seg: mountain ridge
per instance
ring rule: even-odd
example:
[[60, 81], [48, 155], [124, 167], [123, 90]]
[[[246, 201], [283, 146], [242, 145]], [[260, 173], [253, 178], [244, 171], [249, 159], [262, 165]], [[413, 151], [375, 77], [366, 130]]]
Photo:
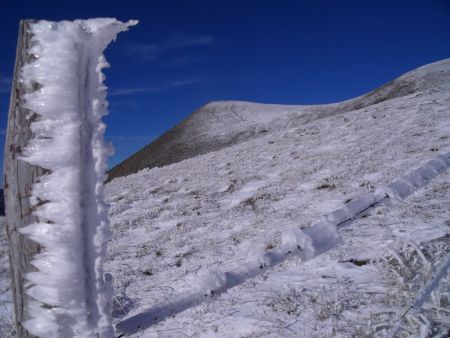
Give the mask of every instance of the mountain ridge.
[[265, 104], [242, 101], [214, 101], [202, 106], [178, 124], [113, 168], [108, 173], [108, 181], [118, 177], [125, 176], [146, 168], [160, 167], [196, 156], [237, 144], [263, 134], [269, 129], [281, 127], [293, 120], [301, 120], [305, 122], [344, 112], [361, 109], [389, 100], [447, 85], [450, 77], [450, 59], [444, 59], [412, 70], [389, 82], [367, 93], [352, 99], [335, 103], [320, 105], [291, 105]]

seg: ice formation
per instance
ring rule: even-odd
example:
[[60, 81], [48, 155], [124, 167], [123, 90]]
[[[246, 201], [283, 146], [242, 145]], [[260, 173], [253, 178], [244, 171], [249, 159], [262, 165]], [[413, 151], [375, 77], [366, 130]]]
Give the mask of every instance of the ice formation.
[[105, 77], [100, 70], [108, 66], [102, 52], [118, 33], [137, 23], [133, 20], [125, 23], [109, 18], [55, 22], [41, 21], [31, 24], [32, 42], [28, 52], [33, 55], [35, 60], [21, 69], [21, 81], [30, 88], [36, 82], [40, 88], [25, 95], [25, 106], [39, 116], [30, 124], [34, 137], [24, 150], [22, 160], [49, 170], [32, 188], [31, 202], [39, 222], [25, 227], [22, 232], [44, 247], [44, 251], [35, 256], [32, 263], [38, 270], [26, 275], [28, 285], [26, 293], [32, 298], [27, 305], [28, 320], [23, 324], [28, 331], [37, 336], [80, 337], [109, 337], [113, 335], [110, 317], [112, 292], [111, 277], [103, 274], [103, 260], [109, 235], [109, 225], [106, 206], [103, 200], [103, 185], [106, 160], [111, 151], [103, 140], [105, 126], [101, 119], [107, 113], [106, 88], [103, 84]]

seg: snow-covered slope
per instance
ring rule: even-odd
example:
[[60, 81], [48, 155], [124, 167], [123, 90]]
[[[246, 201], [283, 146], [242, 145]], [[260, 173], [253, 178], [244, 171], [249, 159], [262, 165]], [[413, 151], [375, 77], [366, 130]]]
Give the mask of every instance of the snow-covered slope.
[[442, 61], [421, 67], [406, 74], [369, 93], [353, 99], [335, 104], [307, 106], [260, 104], [248, 102], [232, 101], [222, 101], [210, 103], [200, 108], [179, 124], [114, 168], [108, 174], [110, 179], [131, 174], [143, 169], [166, 165], [248, 140], [262, 136], [269, 130], [283, 129], [287, 125], [293, 123], [297, 124], [332, 115], [363, 108], [388, 100], [405, 96], [412, 93], [416, 93], [448, 86], [450, 75], [449, 65], [450, 59]]
[[[116, 278], [116, 321], [131, 318], [117, 326], [127, 332], [133, 332], [133, 326], [150, 327], [137, 333], [146, 337], [183, 335], [229, 337], [260, 336], [385, 336], [397, 330], [417, 334], [420, 330], [443, 329], [450, 319], [444, 309], [448, 299], [448, 273], [428, 305], [409, 317], [405, 314], [436, 271], [447, 260], [450, 243], [449, 212], [449, 173], [444, 174], [409, 200], [378, 208], [340, 231], [341, 245], [305, 263], [301, 258], [292, 258], [219, 295], [210, 292], [223, 286], [223, 271], [238, 271], [249, 264], [265, 264], [264, 255], [280, 247], [300, 229], [307, 228], [322, 216], [365, 194], [373, 192], [433, 158], [450, 150], [450, 62], [446, 60], [417, 70], [400, 78], [402, 83], [414, 82], [411, 92], [374, 103], [374, 98], [362, 97], [373, 103], [362, 108], [334, 114], [324, 111], [319, 119], [292, 113], [284, 119], [265, 121], [266, 132], [237, 144], [160, 168], [146, 169], [137, 174], [113, 180], [107, 187], [114, 239], [110, 247], [109, 269]], [[251, 106], [254, 111], [247, 116], [278, 114], [278, 106]], [[198, 307], [193, 299], [203, 292], [206, 302]], [[385, 93], [391, 85], [378, 90]]]

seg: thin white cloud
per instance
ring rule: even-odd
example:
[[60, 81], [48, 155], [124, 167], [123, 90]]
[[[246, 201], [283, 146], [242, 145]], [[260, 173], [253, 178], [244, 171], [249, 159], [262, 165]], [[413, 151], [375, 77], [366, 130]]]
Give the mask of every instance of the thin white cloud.
[[214, 40], [211, 36], [207, 35], [188, 36], [184, 35], [175, 35], [168, 40], [163, 42], [153, 44], [147, 43], [141, 43], [135, 44], [128, 48], [126, 51], [127, 54], [136, 56], [141, 61], [154, 61], [161, 55], [167, 52], [179, 49], [188, 48], [186, 47], [204, 46], [212, 44]]
[[0, 93], [3, 94], [10, 93], [11, 89], [12, 81], [12, 79], [8, 77], [5, 77], [1, 76], [0, 79]]
[[151, 93], [163, 91], [171, 88], [183, 86], [192, 84], [198, 82], [198, 80], [191, 79], [189, 80], [181, 80], [169, 81], [165, 83], [158, 85], [151, 86], [135, 87], [117, 89], [111, 91], [111, 96], [119, 96], [136, 94], [143, 93]]
[[177, 57], [174, 59], [165, 63], [164, 65], [169, 67], [173, 67], [174, 68], [183, 66], [194, 63], [199, 63], [204, 61], [207, 60], [207, 56], [192, 55], [190, 56], [183, 56]]

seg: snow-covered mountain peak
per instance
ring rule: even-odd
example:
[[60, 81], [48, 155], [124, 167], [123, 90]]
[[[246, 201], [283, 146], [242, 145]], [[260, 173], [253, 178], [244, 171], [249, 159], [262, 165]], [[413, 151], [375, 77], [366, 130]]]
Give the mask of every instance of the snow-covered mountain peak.
[[410, 95], [420, 95], [427, 91], [448, 91], [450, 80], [450, 58], [415, 69], [384, 85], [368, 93], [353, 99], [337, 103], [322, 105], [290, 105], [264, 104], [241, 101], [217, 101], [206, 104], [194, 112], [187, 118], [154, 141], [111, 170], [108, 174], [110, 179], [131, 174], [143, 169], [166, 165], [199, 155], [218, 150], [263, 135], [268, 132], [291, 125], [301, 125], [313, 120], [342, 113], [361, 109], [390, 100]]

